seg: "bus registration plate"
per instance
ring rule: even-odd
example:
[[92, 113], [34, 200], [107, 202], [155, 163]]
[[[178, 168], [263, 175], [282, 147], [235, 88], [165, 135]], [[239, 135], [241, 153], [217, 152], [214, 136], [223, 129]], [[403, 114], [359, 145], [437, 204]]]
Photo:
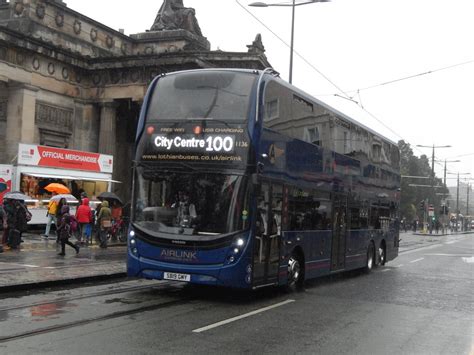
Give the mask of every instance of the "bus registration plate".
[[170, 272], [164, 272], [164, 279], [168, 280], [172, 280], [186, 282], [190, 282], [191, 280], [191, 275], [187, 274], [174, 273]]

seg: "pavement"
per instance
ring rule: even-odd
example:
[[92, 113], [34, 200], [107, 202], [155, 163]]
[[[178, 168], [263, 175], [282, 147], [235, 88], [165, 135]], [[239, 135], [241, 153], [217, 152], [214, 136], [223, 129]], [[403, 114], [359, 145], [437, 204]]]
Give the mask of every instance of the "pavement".
[[[20, 248], [15, 250], [7, 250], [0, 254], [0, 293], [11, 291], [32, 289], [67, 284], [85, 282], [110, 278], [126, 276], [126, 256], [127, 250], [126, 243], [109, 242], [108, 248], [104, 249], [99, 247], [98, 243], [94, 240], [92, 245], [82, 246], [78, 254], [71, 246], [66, 245], [65, 256], [59, 256], [60, 248], [54, 237], [45, 240], [39, 234], [25, 233]], [[70, 242], [77, 243], [76, 239], [71, 237]]]
[[[122, 277], [126, 277], [126, 243], [109, 243], [108, 249], [103, 249], [95, 242], [90, 246], [82, 247], [77, 255], [74, 249], [66, 245], [66, 256], [57, 255], [60, 250], [54, 237], [46, 241], [38, 234], [29, 233], [24, 235], [20, 249], [6, 251], [0, 254], [0, 293], [11, 291], [24, 290], [100, 280]], [[435, 234], [423, 234], [403, 231], [400, 235], [400, 253], [432, 244], [445, 242], [458, 237], [463, 233]], [[71, 242], [77, 242], [72, 237]]]

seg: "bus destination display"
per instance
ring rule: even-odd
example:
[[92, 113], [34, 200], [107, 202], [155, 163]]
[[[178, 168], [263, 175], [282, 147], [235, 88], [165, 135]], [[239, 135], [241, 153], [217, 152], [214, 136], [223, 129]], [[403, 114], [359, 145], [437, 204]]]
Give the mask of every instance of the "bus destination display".
[[203, 127], [199, 125], [193, 125], [177, 127], [159, 127], [150, 125], [146, 128], [147, 138], [147, 143], [142, 155], [142, 161], [178, 161], [213, 162], [228, 162], [245, 163], [248, 152], [249, 142], [248, 136], [244, 129], [239, 127]]

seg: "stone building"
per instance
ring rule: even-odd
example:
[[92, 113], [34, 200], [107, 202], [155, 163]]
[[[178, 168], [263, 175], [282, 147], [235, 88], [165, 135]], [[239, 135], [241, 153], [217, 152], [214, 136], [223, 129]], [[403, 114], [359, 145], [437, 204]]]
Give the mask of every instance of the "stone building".
[[[197, 68], [227, 67], [261, 69], [269, 66], [259, 35], [246, 52], [233, 52], [211, 51], [209, 42], [202, 35], [193, 10], [182, 6], [182, 2], [165, 0], [150, 31], [127, 36], [71, 9], [61, 0], [0, 0], [0, 143], [0, 164], [15, 163], [18, 152], [18, 143], [33, 144], [108, 154], [114, 156], [114, 167], [113, 178], [124, 183], [115, 185], [114, 190], [125, 200], [129, 199], [129, 183], [131, 179], [131, 160], [137, 120], [141, 104], [148, 85], [155, 76], [164, 72]], [[172, 22], [173, 11], [179, 14]]]

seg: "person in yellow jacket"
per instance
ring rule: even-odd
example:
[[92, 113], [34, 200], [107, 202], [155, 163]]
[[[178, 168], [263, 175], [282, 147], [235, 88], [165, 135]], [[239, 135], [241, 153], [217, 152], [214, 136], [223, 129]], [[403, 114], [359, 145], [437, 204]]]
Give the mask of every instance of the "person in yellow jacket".
[[45, 232], [42, 236], [44, 236], [42, 237], [48, 240], [52, 222], [54, 221], [56, 227], [57, 229], [57, 219], [56, 217], [58, 205], [58, 201], [52, 199], [57, 194], [53, 191], [52, 196], [52, 197], [49, 202], [48, 205], [47, 215], [48, 219]]

